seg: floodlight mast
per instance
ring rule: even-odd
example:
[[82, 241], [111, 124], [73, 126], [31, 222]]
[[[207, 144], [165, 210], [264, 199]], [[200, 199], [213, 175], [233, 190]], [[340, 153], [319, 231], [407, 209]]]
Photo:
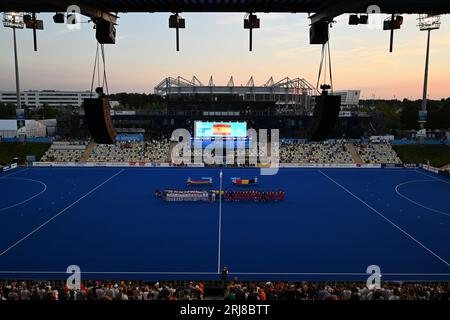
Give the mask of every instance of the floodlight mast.
[[17, 48], [16, 33], [16, 29], [24, 29], [23, 13], [9, 12], [5, 12], [3, 16], [3, 23], [4, 27], [12, 28], [13, 32], [13, 44], [14, 48], [15, 68], [16, 88], [17, 104], [16, 108], [21, 109], [20, 85], [19, 76], [18, 59]]
[[429, 65], [430, 45], [431, 31], [439, 29], [441, 24], [440, 15], [436, 15], [420, 14], [419, 17], [419, 22], [418, 24], [420, 31], [427, 31], [427, 42], [426, 53], [425, 70], [424, 77], [423, 96], [421, 108], [421, 113], [418, 119], [422, 130], [424, 128], [427, 121], [427, 114], [426, 116], [427, 109], [428, 83]]
[[185, 19], [184, 19], [180, 17], [178, 12], [169, 17], [169, 28], [176, 29], [176, 51], [178, 51], [180, 50], [179, 45], [179, 30], [180, 28], [183, 29], [185, 28]]

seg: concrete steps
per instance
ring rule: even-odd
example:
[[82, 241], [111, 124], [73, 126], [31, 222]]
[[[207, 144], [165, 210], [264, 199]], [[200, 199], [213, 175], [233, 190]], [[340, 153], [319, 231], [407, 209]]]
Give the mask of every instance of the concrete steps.
[[93, 150], [96, 146], [97, 144], [95, 142], [91, 141], [87, 146], [84, 151], [80, 159], [80, 162], [87, 162], [87, 161]]
[[359, 164], [363, 164], [363, 162], [361, 158], [354, 145], [350, 143], [349, 143], [345, 145], [347, 149], [350, 153], [352, 157], [354, 163]]

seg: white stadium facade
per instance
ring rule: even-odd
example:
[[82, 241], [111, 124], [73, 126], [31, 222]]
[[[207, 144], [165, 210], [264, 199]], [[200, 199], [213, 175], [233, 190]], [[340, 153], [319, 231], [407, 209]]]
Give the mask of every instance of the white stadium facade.
[[[34, 90], [27, 90], [20, 93], [22, 106], [33, 108], [41, 107], [45, 105], [58, 107], [61, 106], [70, 106], [79, 107], [82, 105], [83, 99], [91, 97], [90, 91], [67, 91], [45, 90], [40, 91]], [[16, 104], [17, 96], [15, 91], [0, 91], [0, 103], [11, 104]]]

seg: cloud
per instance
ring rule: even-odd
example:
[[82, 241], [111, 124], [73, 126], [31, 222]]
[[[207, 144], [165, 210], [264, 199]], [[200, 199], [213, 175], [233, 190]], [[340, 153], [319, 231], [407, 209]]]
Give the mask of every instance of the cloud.
[[64, 29], [59, 30], [55, 32], [48, 34], [48, 37], [57, 37], [69, 34], [70, 33], [76, 31], [74, 30], [69, 30], [68, 28], [64, 28]]

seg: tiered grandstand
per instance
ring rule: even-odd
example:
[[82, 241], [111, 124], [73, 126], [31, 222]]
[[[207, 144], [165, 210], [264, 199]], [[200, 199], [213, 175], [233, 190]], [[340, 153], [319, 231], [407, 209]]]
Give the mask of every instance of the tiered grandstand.
[[282, 141], [280, 149], [280, 163], [317, 163], [332, 164], [353, 163], [352, 157], [345, 144], [343, 143], [328, 142], [318, 143], [306, 143], [294, 140], [296, 141]]
[[384, 143], [366, 144], [356, 143], [355, 146], [361, 158], [364, 163], [373, 163], [377, 164], [386, 163], [392, 164], [401, 163], [400, 159], [392, 147], [389, 143]]
[[48, 150], [41, 159], [41, 161], [58, 162], [79, 162], [85, 150], [88, 143], [80, 141], [72, 141], [68, 142], [64, 141], [54, 141]]
[[166, 162], [169, 151], [169, 144], [167, 140], [153, 140], [145, 142], [117, 142], [116, 144], [112, 145], [99, 144], [93, 149], [87, 160], [89, 162]]
[[[361, 163], [368, 164], [398, 164], [402, 162], [390, 144], [386, 143], [367, 144], [357, 143], [350, 143], [343, 141], [330, 141], [313, 143], [300, 140], [282, 140], [280, 146], [280, 163], [305, 164], [357, 164]], [[87, 142], [54, 142], [40, 161], [73, 162], [85, 161], [93, 162], [170, 162], [171, 145], [168, 139], [163, 140], [152, 140], [145, 142], [118, 142], [114, 145], [94, 144], [90, 149]], [[238, 157], [248, 159], [257, 155], [260, 160], [264, 155], [264, 150], [260, 149], [256, 152], [253, 148], [248, 149], [234, 149], [235, 161]], [[202, 158], [203, 150], [192, 148], [191, 161]], [[270, 143], [266, 152], [270, 155], [271, 149]], [[225, 149], [222, 155], [226, 155]]]

